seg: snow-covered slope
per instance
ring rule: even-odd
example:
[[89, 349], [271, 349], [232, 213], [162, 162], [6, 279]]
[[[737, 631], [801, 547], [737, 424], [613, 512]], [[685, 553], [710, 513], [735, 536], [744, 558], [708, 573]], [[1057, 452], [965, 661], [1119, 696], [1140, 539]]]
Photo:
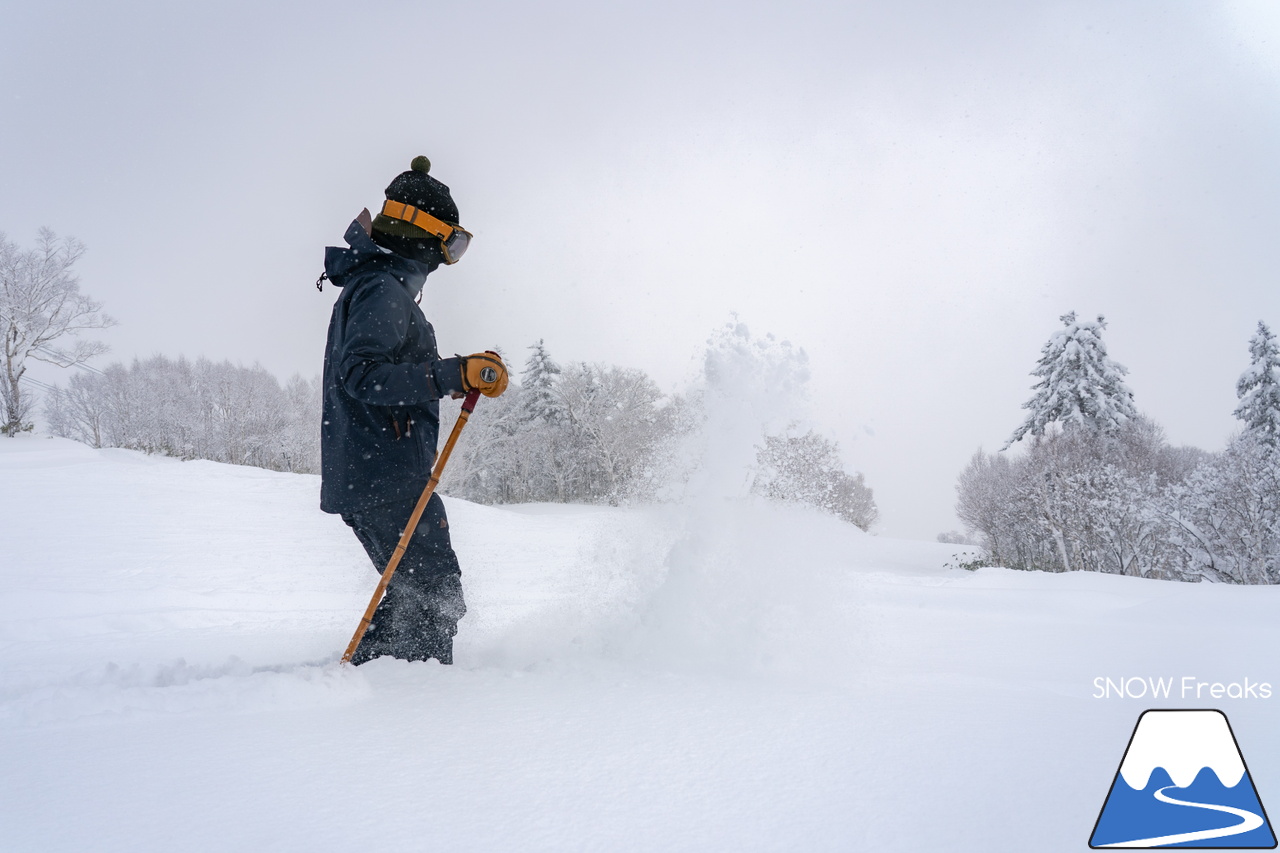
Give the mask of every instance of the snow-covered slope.
[[[1206, 682], [1280, 681], [1273, 662], [1280, 635], [1280, 589], [1168, 584], [1127, 578], [945, 569], [955, 547], [875, 538], [821, 515], [720, 496], [676, 506], [626, 509], [544, 506], [493, 508], [447, 500], [469, 605], [452, 667], [384, 660], [354, 669], [336, 664], [377, 577], [342, 521], [318, 512], [316, 478], [199, 462], [187, 463], [22, 436], [0, 444], [0, 851], [451, 850], [1081, 850], [1086, 843], [1138, 714], [1147, 707], [1209, 707], [1208, 699], [1094, 699], [1096, 677], [1192, 676]], [[1275, 699], [1222, 699], [1264, 803], [1280, 797], [1280, 746]]]

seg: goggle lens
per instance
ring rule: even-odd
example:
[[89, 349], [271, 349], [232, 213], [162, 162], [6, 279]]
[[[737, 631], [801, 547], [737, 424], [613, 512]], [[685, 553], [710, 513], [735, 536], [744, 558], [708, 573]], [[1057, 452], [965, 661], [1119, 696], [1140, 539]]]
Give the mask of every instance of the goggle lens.
[[445, 253], [450, 264], [455, 263], [465, 254], [469, 246], [471, 235], [465, 231], [455, 227], [453, 232], [447, 240], [443, 242]]

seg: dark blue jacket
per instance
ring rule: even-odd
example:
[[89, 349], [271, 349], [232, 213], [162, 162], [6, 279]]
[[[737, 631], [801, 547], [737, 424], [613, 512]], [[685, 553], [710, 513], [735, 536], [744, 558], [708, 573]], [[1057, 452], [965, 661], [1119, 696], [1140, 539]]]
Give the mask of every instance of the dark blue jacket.
[[342, 290], [332, 312], [323, 372], [322, 468], [321, 509], [332, 513], [357, 512], [378, 504], [418, 497], [426, 484], [435, 455], [439, 428], [439, 398], [462, 390], [459, 358], [440, 359], [433, 329], [414, 300], [431, 269], [428, 265], [380, 249], [356, 221], [343, 235], [351, 248], [326, 248], [325, 269], [330, 281]]

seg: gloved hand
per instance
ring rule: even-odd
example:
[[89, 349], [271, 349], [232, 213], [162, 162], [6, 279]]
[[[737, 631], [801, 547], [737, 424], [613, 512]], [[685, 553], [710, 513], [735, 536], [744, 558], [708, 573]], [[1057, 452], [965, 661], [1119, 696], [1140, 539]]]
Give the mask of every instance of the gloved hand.
[[485, 396], [492, 398], [498, 397], [506, 390], [509, 380], [507, 368], [499, 355], [492, 350], [463, 357], [461, 362], [462, 384], [465, 391], [478, 390]]

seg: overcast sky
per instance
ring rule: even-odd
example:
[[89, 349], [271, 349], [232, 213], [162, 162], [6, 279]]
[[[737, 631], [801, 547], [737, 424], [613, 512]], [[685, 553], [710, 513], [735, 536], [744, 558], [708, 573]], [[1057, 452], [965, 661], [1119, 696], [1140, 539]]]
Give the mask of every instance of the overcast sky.
[[1110, 355], [1128, 367], [1137, 404], [1179, 443], [1220, 450], [1233, 429], [1234, 388], [1258, 319], [1280, 328], [1280, 11], [1276, 3], [1097, 2], [691, 3], [375, 3], [6, 3], [0, 35], [0, 232], [29, 245], [41, 225], [86, 242], [81, 284], [119, 320], [106, 361], [160, 353], [259, 363], [281, 376], [318, 373], [334, 290], [315, 291], [323, 253], [360, 209], [380, 204], [385, 186], [419, 153], [429, 156], [477, 240], [464, 262], [431, 276], [423, 304], [446, 354], [500, 347], [518, 364], [538, 337], [560, 361], [598, 361], [646, 369], [668, 391], [688, 386], [705, 339], [734, 312], [753, 329], [803, 346], [812, 362], [811, 416], [875, 490], [885, 535], [927, 538], [954, 527], [954, 479], [978, 446], [995, 451], [1020, 422], [1038, 352], [1066, 311], [1107, 315]]

